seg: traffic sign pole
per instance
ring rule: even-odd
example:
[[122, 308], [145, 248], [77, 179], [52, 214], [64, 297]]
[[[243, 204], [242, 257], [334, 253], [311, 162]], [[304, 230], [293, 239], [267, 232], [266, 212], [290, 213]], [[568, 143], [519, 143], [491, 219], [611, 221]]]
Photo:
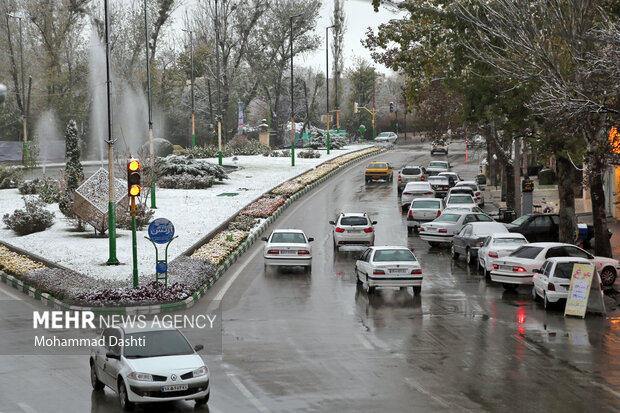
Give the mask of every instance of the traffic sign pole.
[[132, 245], [133, 267], [133, 288], [137, 288], [139, 283], [138, 278], [138, 271], [137, 250], [136, 227], [136, 214], [135, 212], [136, 208], [135, 201], [135, 197], [131, 197], [131, 218], [132, 240]]

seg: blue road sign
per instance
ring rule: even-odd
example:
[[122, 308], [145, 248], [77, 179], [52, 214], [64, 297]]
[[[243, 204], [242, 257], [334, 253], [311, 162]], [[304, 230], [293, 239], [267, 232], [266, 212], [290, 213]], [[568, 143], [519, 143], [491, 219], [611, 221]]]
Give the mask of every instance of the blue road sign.
[[156, 272], [160, 274], [163, 274], [167, 272], [167, 263], [163, 261], [161, 261], [156, 264]]
[[148, 228], [148, 233], [151, 240], [156, 243], [161, 244], [166, 244], [173, 238], [175, 233], [174, 226], [171, 221], [165, 218], [158, 218], [151, 222]]

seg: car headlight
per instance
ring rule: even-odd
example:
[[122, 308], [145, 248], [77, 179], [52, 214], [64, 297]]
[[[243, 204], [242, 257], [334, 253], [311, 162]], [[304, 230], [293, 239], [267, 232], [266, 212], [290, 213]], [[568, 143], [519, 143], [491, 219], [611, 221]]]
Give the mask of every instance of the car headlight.
[[208, 368], [205, 366], [203, 366], [193, 371], [192, 374], [194, 378], [203, 376], [207, 374], [208, 374]]
[[153, 377], [151, 374], [138, 372], [133, 372], [128, 375], [129, 378], [140, 381], [153, 381]]

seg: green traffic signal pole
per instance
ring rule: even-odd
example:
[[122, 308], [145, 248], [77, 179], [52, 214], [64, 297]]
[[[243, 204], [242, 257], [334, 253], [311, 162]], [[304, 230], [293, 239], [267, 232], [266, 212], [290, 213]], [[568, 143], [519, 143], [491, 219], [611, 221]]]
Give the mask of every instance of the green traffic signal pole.
[[132, 247], [133, 269], [133, 288], [138, 288], [138, 272], [137, 249], [136, 221], [135, 201], [135, 197], [131, 196], [131, 219], [132, 241]]

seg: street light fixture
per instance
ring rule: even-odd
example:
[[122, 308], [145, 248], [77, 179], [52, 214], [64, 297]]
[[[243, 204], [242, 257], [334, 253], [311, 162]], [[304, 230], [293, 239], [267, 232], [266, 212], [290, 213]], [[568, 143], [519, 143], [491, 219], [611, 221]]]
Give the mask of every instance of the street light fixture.
[[327, 154], [330, 155], [330, 137], [329, 120], [330, 116], [329, 103], [329, 56], [328, 29], [337, 27], [335, 24], [330, 26], [326, 27], [326, 83], [326, 113], [327, 111], [326, 128], [327, 131], [326, 138]]
[[295, 133], [294, 110], [294, 85], [293, 62], [294, 51], [293, 48], [293, 19], [302, 16], [302, 13], [296, 15], [290, 16], [290, 40], [291, 62], [291, 85], [290, 89], [291, 97], [291, 131], [292, 135], [291, 146], [291, 165], [295, 166], [294, 150], [295, 148]]
[[23, 17], [10, 13], [6, 13], [7, 17], [18, 19], [19, 23], [19, 33], [20, 55], [21, 77], [21, 83], [22, 105], [23, 113], [22, 111], [23, 131], [24, 135], [23, 152], [23, 162], [25, 167], [29, 166], [28, 165], [27, 158], [27, 121], [26, 100], [25, 89], [24, 74], [23, 51], [22, 28], [22, 21]]

